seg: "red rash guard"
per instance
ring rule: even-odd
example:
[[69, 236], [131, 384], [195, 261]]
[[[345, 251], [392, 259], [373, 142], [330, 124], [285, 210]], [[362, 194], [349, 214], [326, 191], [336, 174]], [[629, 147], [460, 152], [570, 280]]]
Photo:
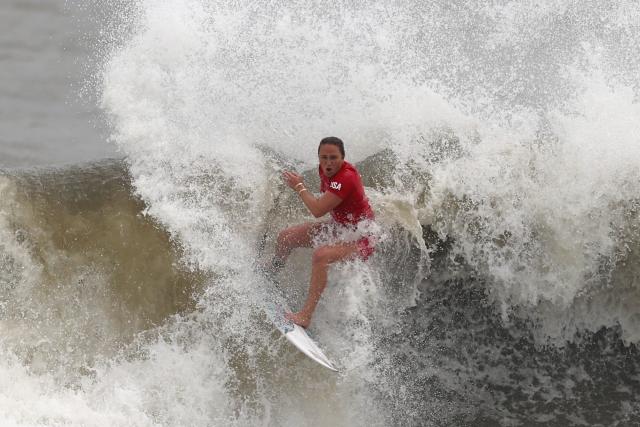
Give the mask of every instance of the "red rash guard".
[[338, 196], [342, 201], [338, 206], [331, 211], [331, 215], [336, 222], [343, 225], [355, 225], [360, 221], [366, 219], [374, 220], [374, 215], [364, 191], [360, 176], [356, 168], [348, 162], [344, 161], [342, 166], [338, 172], [331, 178], [327, 177], [319, 166], [319, 173], [321, 184], [320, 189], [322, 193], [328, 191]]

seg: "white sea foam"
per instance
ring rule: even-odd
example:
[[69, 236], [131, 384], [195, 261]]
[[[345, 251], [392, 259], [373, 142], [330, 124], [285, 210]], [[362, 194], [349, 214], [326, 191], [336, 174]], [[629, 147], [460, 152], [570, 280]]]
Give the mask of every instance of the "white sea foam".
[[[607, 85], [601, 75], [585, 76], [577, 74], [574, 79], [584, 82], [584, 88], [575, 101], [562, 108], [550, 111], [543, 119], [547, 121], [549, 134], [545, 137], [527, 131], [517, 135], [485, 135], [480, 131], [480, 142], [467, 145], [466, 155], [433, 169], [433, 196], [428, 211], [433, 213], [439, 231], [457, 240], [456, 249], [471, 264], [491, 277], [496, 286], [497, 298], [507, 303], [535, 307], [542, 300], [551, 302], [562, 312], [575, 301], [576, 297], [598, 291], [603, 286], [628, 286], [612, 280], [615, 264], [625, 259], [625, 247], [638, 244], [637, 233], [621, 234], [620, 230], [630, 226], [636, 229], [637, 190], [640, 174], [639, 130], [637, 121], [640, 111], [631, 89]], [[445, 208], [450, 196], [458, 202], [457, 209]], [[602, 326], [602, 319], [594, 318], [593, 329]]]
[[[423, 9], [366, 6], [329, 8], [321, 19], [317, 6], [300, 7], [278, 4], [276, 10], [250, 3], [232, 6], [196, 1], [178, 2], [168, 1], [143, 3], [144, 17], [135, 36], [112, 56], [105, 69], [103, 104], [113, 119], [116, 142], [129, 159], [138, 192], [148, 204], [148, 213], [161, 221], [187, 250], [187, 261], [232, 278], [225, 285], [211, 284], [211, 304], [255, 304], [252, 279], [243, 272], [255, 257], [252, 245], [259, 231], [255, 221], [271, 202], [264, 198], [273, 182], [258, 143], [313, 166], [315, 142], [332, 133], [346, 139], [350, 158], [356, 160], [390, 146], [400, 162], [395, 187], [383, 190], [393, 200], [413, 200], [412, 209], [421, 221], [455, 242], [452, 250], [489, 280], [491, 294], [504, 307], [505, 317], [515, 307], [530, 308], [532, 315], [545, 304], [562, 314], [578, 297], [610, 284], [604, 264], [614, 264], [621, 258], [617, 228], [623, 227], [638, 184], [638, 105], [631, 90], [621, 85], [611, 85], [592, 69], [576, 71], [560, 57], [554, 65], [561, 70], [541, 86], [541, 90], [572, 94], [572, 99], [550, 102], [548, 93], [537, 99], [535, 77], [514, 75], [502, 97], [492, 92], [495, 75], [473, 67], [474, 61], [504, 74], [526, 72], [522, 64], [502, 65], [464, 50], [473, 46], [499, 57], [514, 46], [507, 36], [527, 26], [528, 7], [512, 5], [496, 13], [485, 11], [487, 19], [502, 21], [488, 42], [461, 39], [450, 43], [455, 68], [466, 74], [466, 80], [458, 80], [427, 61], [452, 60], [429, 50], [429, 34], [416, 35]], [[352, 353], [366, 365], [373, 340], [368, 334], [368, 321], [386, 312], [379, 307], [358, 323], [370, 297], [352, 289], [377, 289], [375, 267], [366, 267], [339, 279], [349, 283], [347, 294], [356, 311], [345, 307], [342, 315], [360, 325], [357, 336], [332, 334], [330, 351], [355, 338]], [[568, 5], [551, 3], [538, 14], [541, 27]], [[446, 149], [436, 157], [437, 146], [429, 143], [444, 133], [455, 140], [455, 150]], [[340, 318], [320, 308], [319, 321], [326, 328]], [[442, 36], [420, 26], [442, 44], [448, 43]], [[232, 317], [243, 324], [251, 310]], [[615, 319], [592, 319], [594, 328]], [[334, 304], [338, 301], [328, 292], [325, 300]], [[234, 323], [222, 321], [221, 328], [234, 327]], [[442, 80], [429, 83], [440, 71]], [[551, 335], [558, 322], [545, 329]], [[464, 94], [465, 84], [476, 88]], [[379, 18], [395, 14], [389, 22]], [[532, 49], [524, 40], [520, 47]]]

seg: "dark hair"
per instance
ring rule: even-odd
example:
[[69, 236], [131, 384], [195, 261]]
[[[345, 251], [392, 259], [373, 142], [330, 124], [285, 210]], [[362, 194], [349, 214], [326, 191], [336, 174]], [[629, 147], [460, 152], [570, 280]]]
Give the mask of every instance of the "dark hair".
[[326, 137], [321, 140], [318, 149], [318, 154], [322, 145], [334, 145], [338, 147], [341, 154], [344, 159], [345, 155], [344, 144], [342, 140], [336, 137]]

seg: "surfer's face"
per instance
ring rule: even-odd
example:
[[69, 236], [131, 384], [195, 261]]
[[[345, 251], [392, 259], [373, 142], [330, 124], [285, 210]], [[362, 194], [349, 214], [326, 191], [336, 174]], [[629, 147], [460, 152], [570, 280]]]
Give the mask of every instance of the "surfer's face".
[[342, 166], [344, 159], [338, 147], [338, 146], [330, 144], [322, 144], [319, 149], [319, 158], [320, 166], [324, 174], [328, 177], [332, 177], [339, 171]]

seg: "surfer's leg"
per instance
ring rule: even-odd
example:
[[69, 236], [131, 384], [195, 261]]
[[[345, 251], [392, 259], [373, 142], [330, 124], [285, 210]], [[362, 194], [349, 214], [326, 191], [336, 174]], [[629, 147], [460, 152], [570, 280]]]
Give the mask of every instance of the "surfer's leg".
[[277, 239], [275, 254], [273, 262], [276, 267], [278, 265], [282, 266], [292, 251], [293, 249], [301, 247], [311, 247], [314, 238], [320, 230], [322, 226], [322, 223], [314, 222], [305, 223], [290, 227], [280, 232]]
[[323, 292], [326, 286], [328, 267], [330, 264], [338, 261], [350, 259], [357, 255], [359, 249], [357, 243], [349, 243], [319, 247], [314, 251], [312, 261], [312, 270], [310, 287], [306, 301], [301, 311], [289, 314], [287, 317], [295, 323], [305, 328], [310, 324], [312, 316]]
[[277, 283], [277, 276], [284, 266], [287, 259], [293, 249], [300, 247], [311, 247], [315, 236], [319, 233], [322, 228], [323, 224], [316, 222], [309, 222], [290, 227], [280, 232], [277, 238], [275, 253], [271, 261], [262, 266], [263, 273], [273, 281]]
[[270, 263], [263, 268], [264, 272], [275, 281], [278, 274], [285, 264], [285, 262], [293, 249], [300, 247], [311, 247], [313, 239], [322, 227], [322, 223], [312, 222], [305, 223], [290, 227], [280, 232], [277, 238], [275, 253]]

